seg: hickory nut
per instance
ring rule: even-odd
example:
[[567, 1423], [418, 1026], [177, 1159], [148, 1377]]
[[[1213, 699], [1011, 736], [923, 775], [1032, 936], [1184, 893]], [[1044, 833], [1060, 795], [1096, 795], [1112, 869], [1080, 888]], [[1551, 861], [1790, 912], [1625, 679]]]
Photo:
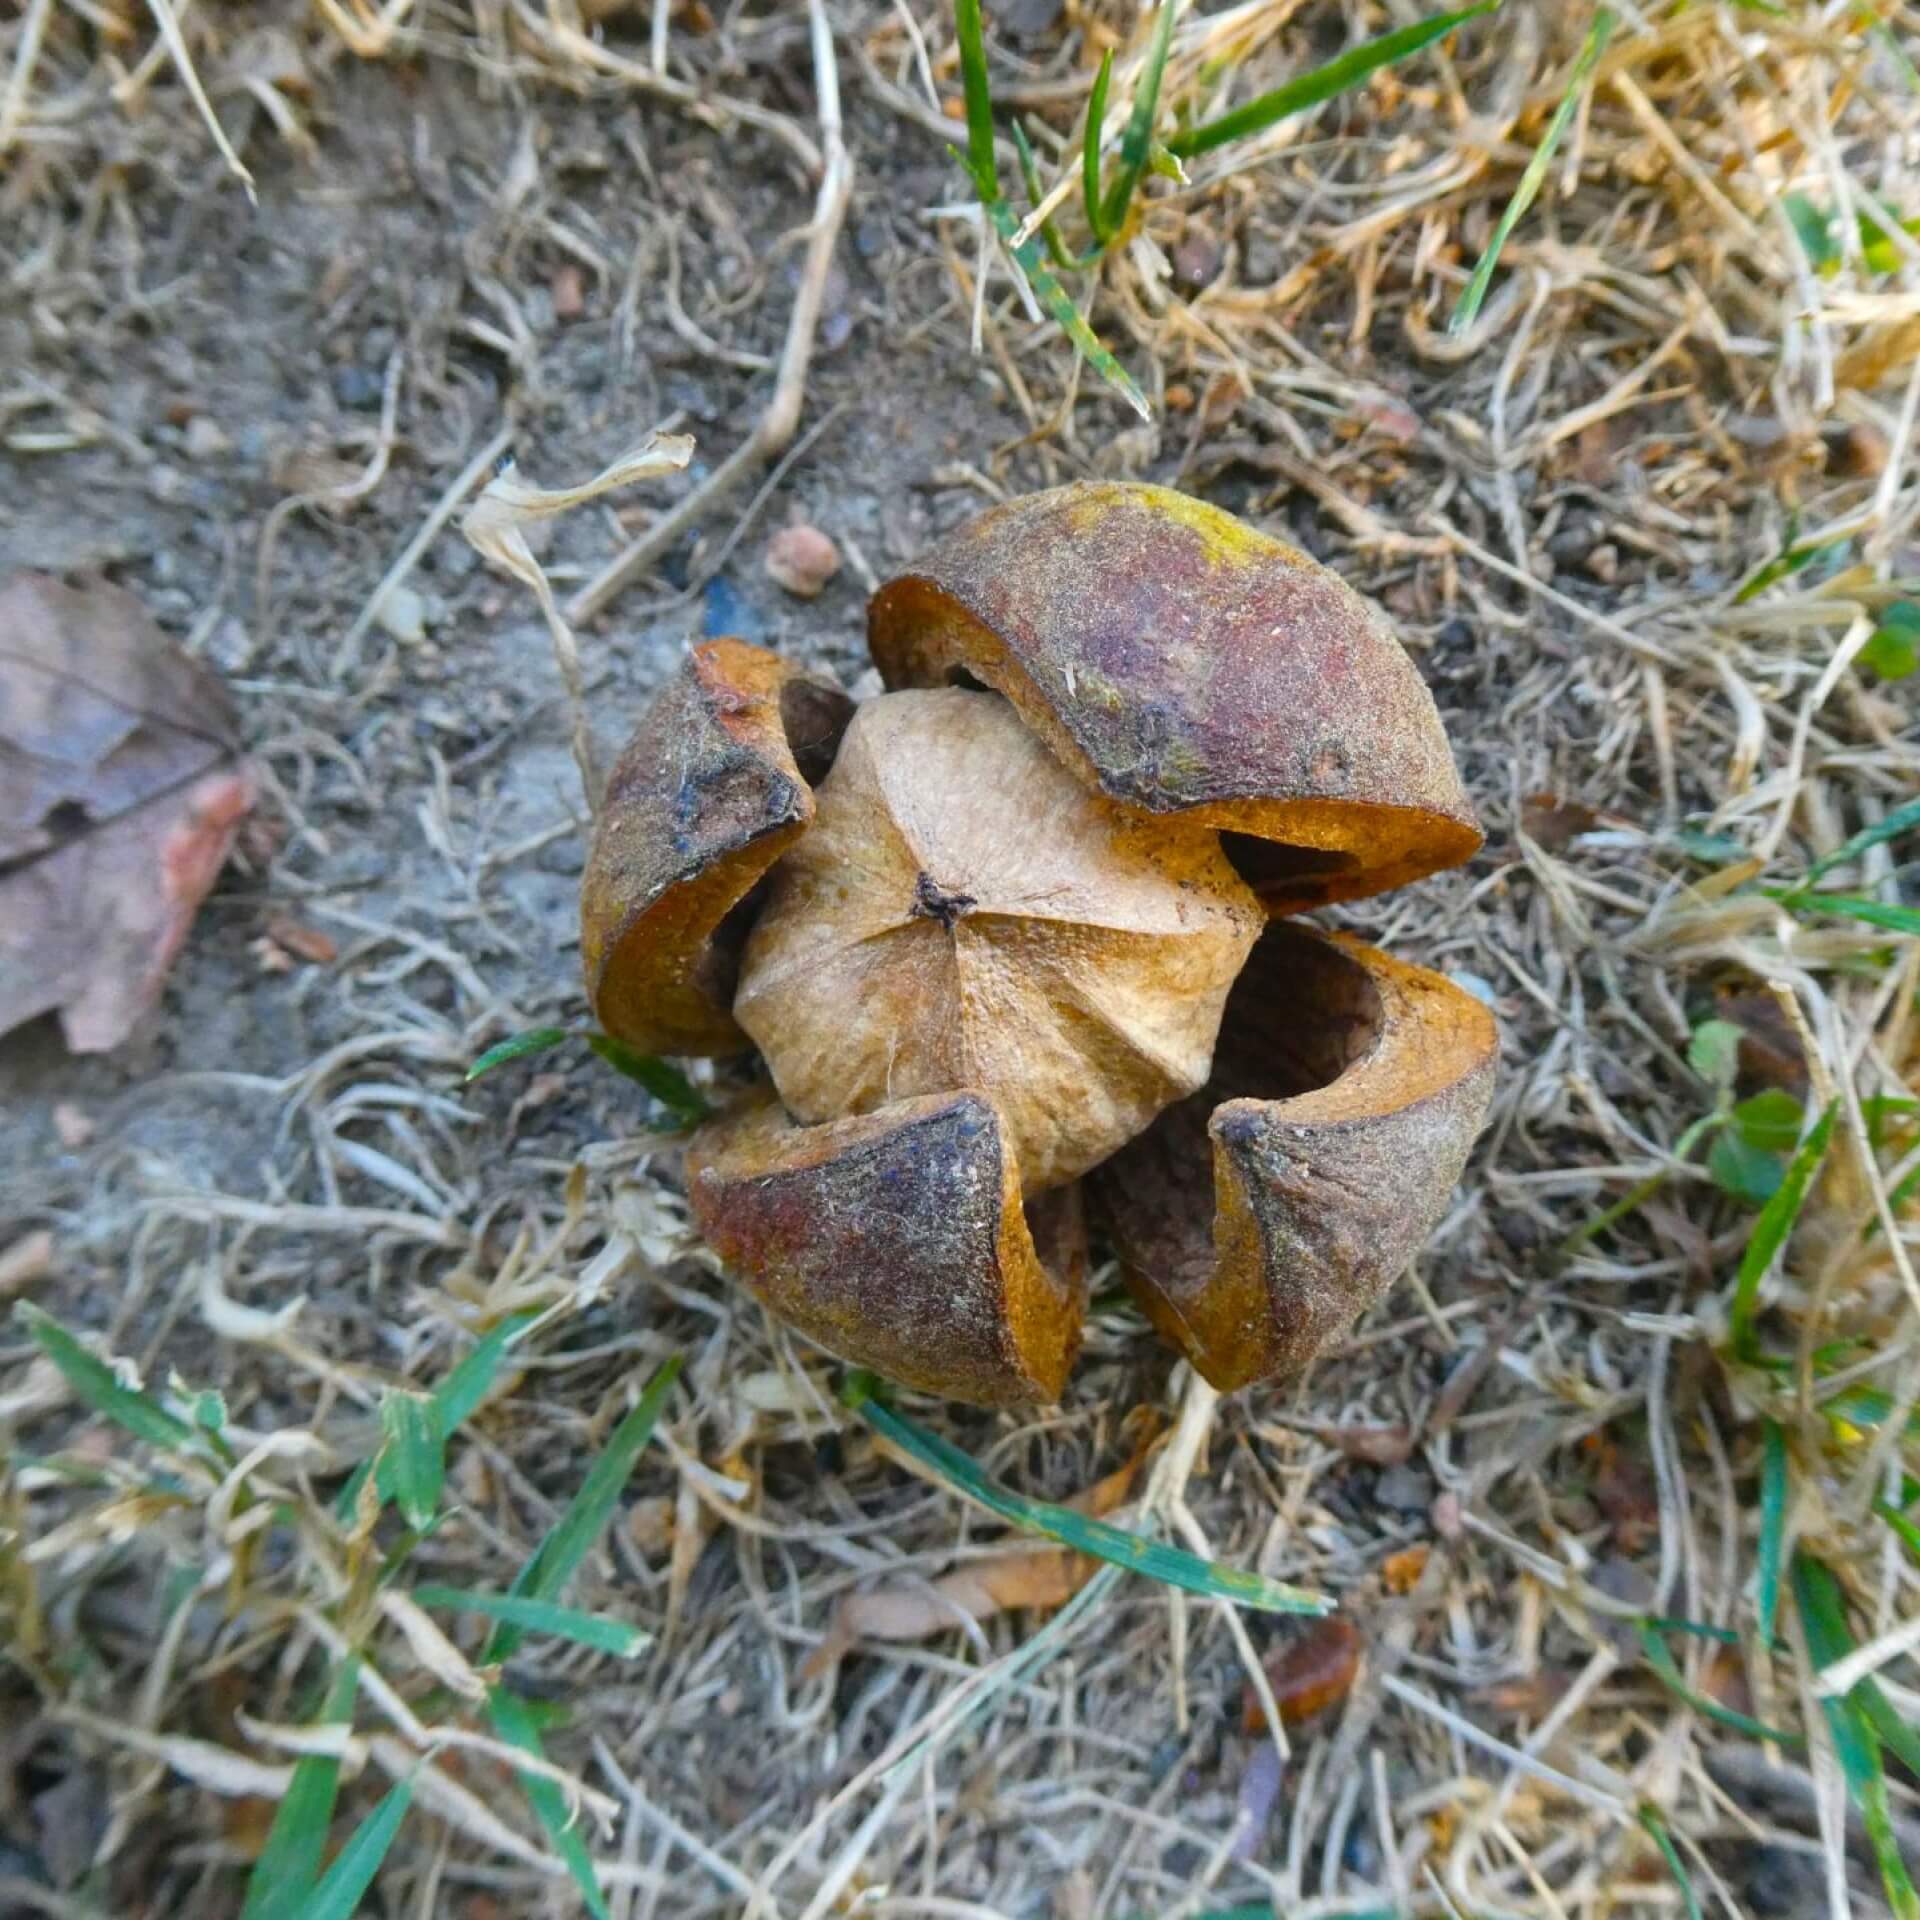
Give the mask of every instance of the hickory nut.
[[1158, 487], [1086, 483], [1010, 502], [979, 517], [872, 599], [868, 643], [888, 691], [857, 708], [831, 685], [737, 639], [700, 642], [651, 705], [613, 775], [584, 878], [582, 942], [589, 998], [608, 1031], [648, 1051], [725, 1056], [758, 1047], [769, 1079], [688, 1143], [688, 1194], [715, 1252], [774, 1310], [834, 1352], [912, 1385], [988, 1405], [1057, 1398], [1080, 1340], [1090, 1213], [1155, 1327], [1219, 1388], [1296, 1373], [1384, 1291], [1438, 1218], [1487, 1110], [1496, 1034], [1485, 1007], [1445, 979], [1286, 916], [1397, 886], [1465, 859], [1482, 843], [1429, 695], [1382, 617], [1328, 570], [1213, 508]]

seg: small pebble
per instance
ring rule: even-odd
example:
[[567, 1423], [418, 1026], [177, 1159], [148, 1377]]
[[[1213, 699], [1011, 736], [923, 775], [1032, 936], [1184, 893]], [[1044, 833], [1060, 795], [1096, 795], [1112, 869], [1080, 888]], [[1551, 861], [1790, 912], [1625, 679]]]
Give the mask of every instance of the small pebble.
[[1584, 557], [1584, 566], [1589, 575], [1604, 584], [1611, 584], [1617, 577], [1620, 557], [1618, 548], [1612, 542], [1602, 542], [1591, 548]]
[[184, 450], [190, 459], [201, 461], [217, 458], [230, 450], [231, 444], [227, 436], [217, 424], [205, 415], [196, 415], [186, 425], [184, 437]]
[[1493, 1010], [1498, 1011], [1498, 992], [1492, 982], [1482, 975], [1467, 969], [1450, 969], [1449, 977], [1455, 984]]
[[1222, 261], [1221, 247], [1207, 230], [1196, 228], [1182, 239], [1174, 249], [1170, 263], [1175, 284], [1184, 292], [1191, 294], [1200, 292], [1218, 276]]
[[402, 584], [389, 589], [382, 597], [375, 611], [375, 618], [380, 627], [397, 641], [410, 646], [424, 640], [426, 607], [423, 596]]
[[1424, 1511], [1433, 1497], [1433, 1485], [1428, 1475], [1408, 1465], [1398, 1465], [1385, 1470], [1377, 1477], [1374, 1493], [1379, 1504], [1401, 1512], [1414, 1513]]
[[378, 409], [382, 401], [383, 383], [379, 376], [359, 366], [349, 365], [337, 369], [332, 379], [335, 398], [341, 406], [355, 410], [369, 411]]
[[586, 309], [586, 292], [583, 274], [579, 266], [571, 263], [563, 263], [553, 272], [550, 288], [554, 317], [562, 323], [579, 318]]
[[780, 587], [799, 598], [811, 599], [817, 596], [838, 571], [842, 562], [835, 543], [817, 528], [803, 524], [785, 528], [770, 540], [765, 559], [765, 571]]

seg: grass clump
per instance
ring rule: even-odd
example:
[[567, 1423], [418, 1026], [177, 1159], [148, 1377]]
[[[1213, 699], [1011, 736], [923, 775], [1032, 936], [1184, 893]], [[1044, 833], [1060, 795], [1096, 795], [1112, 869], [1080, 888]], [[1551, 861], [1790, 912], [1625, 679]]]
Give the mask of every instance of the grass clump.
[[1113, 74], [1112, 51], [1105, 55], [1092, 85], [1079, 143], [1080, 222], [1087, 239], [1077, 252], [1063, 238], [1057, 221], [1039, 210], [1057, 197], [1046, 188], [1026, 133], [1016, 123], [1013, 135], [1031, 210], [1023, 223], [1002, 190], [981, 0], [955, 0], [954, 21], [962, 79], [967, 139], [965, 154], [953, 151], [978, 195], [982, 212], [1037, 301], [1074, 346], [1144, 419], [1152, 414], [1141, 388], [1094, 332], [1059, 276], [1093, 271], [1134, 232], [1140, 188], [1150, 172], [1187, 184], [1183, 162], [1253, 138], [1364, 83], [1371, 75], [1427, 49], [1463, 24], [1495, 10], [1495, 0], [1436, 15], [1377, 37], [1229, 112], [1205, 120], [1162, 127], [1162, 94], [1179, 9], [1178, 0], [1164, 0], [1155, 11], [1110, 173], [1105, 158], [1105, 121]]
[[[461, 1697], [482, 1703], [499, 1739], [538, 1765], [515, 1770], [520, 1790], [597, 1920], [609, 1912], [579, 1820], [579, 1790], [565, 1791], [543, 1749], [540, 1715], [501, 1670], [531, 1633], [630, 1659], [649, 1645], [649, 1635], [630, 1621], [567, 1606], [562, 1597], [588, 1554], [605, 1533], [680, 1373], [677, 1358], [660, 1367], [590, 1467], [581, 1486], [504, 1594], [407, 1579], [413, 1553], [445, 1521], [446, 1447], [491, 1392], [512, 1349], [534, 1326], [532, 1314], [514, 1315], [491, 1330], [430, 1395], [393, 1387], [381, 1398], [378, 1448], [329, 1504], [246, 1478], [212, 1396], [181, 1396], [130, 1383], [48, 1315], [22, 1304], [15, 1317], [78, 1399], [156, 1456], [151, 1470], [128, 1466], [138, 1483], [165, 1490], [179, 1511], [219, 1512], [245, 1529], [229, 1583], [230, 1604], [282, 1629], [302, 1616], [332, 1650], [319, 1701], [272, 1822], [244, 1892], [243, 1920], [347, 1920], [372, 1884], [441, 1745], [462, 1739]], [[452, 1719], [425, 1727], [383, 1680], [375, 1691], [380, 1710], [408, 1736], [404, 1774], [352, 1828], [329, 1863], [344, 1759], [364, 1766], [370, 1740], [355, 1730], [371, 1674], [412, 1654], [440, 1684], [432, 1698]], [[428, 1609], [489, 1619], [493, 1628], [474, 1663], [425, 1621]], [[294, 1589], [269, 1569], [279, 1549], [291, 1549]], [[390, 1500], [405, 1528], [383, 1539], [380, 1514]]]

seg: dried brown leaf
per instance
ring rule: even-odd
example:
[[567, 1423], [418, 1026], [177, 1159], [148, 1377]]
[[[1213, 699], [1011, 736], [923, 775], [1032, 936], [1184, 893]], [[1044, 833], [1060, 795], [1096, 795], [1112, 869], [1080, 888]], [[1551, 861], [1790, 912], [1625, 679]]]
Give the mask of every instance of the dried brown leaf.
[[[1098, 1560], [1060, 1547], [1021, 1547], [963, 1566], [931, 1583], [891, 1586], [849, 1596], [842, 1601], [825, 1639], [807, 1659], [802, 1677], [810, 1678], [834, 1665], [855, 1640], [915, 1641], [949, 1630], [964, 1620], [981, 1621], [1015, 1608], [1054, 1609], [1069, 1600], [1098, 1569]], [[1101, 1517], [1126, 1501], [1151, 1443], [1153, 1431], [1147, 1427], [1132, 1458], [1066, 1504], [1090, 1516]]]
[[337, 943], [324, 932], [284, 915], [276, 915], [267, 922], [266, 933], [268, 939], [291, 955], [312, 965], [330, 965], [338, 956]]
[[0, 587], [0, 1033], [56, 1008], [74, 1051], [102, 1051], [121, 1043], [147, 1013], [255, 798], [255, 777], [240, 753], [230, 709], [217, 679], [165, 637], [134, 598], [109, 585], [73, 590], [44, 575], [17, 574]]
[[0, 1297], [22, 1290], [43, 1278], [53, 1269], [54, 1241], [50, 1230], [36, 1229], [17, 1239], [0, 1251]]
[[[1350, 1621], [1336, 1616], [1314, 1622], [1303, 1634], [1265, 1663], [1266, 1674], [1283, 1722], [1290, 1726], [1302, 1724], [1346, 1698], [1358, 1674], [1364, 1641], [1359, 1629]], [[1263, 1706], [1250, 1686], [1243, 1703], [1243, 1724], [1247, 1732], [1260, 1732], [1266, 1725]]]

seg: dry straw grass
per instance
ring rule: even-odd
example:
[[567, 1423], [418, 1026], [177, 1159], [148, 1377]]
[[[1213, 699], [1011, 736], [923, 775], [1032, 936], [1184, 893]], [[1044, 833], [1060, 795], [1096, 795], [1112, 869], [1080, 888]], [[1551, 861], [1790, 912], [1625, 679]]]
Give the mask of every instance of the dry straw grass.
[[[1195, 1546], [1337, 1596], [1368, 1638], [1363, 1678], [1331, 1722], [1293, 1738], [1278, 1821], [1244, 1824], [1261, 1772], [1234, 1715], [1245, 1636], [1181, 1594], [1103, 1577], [1066, 1608], [819, 1663], [843, 1595], [926, 1583], [990, 1550], [950, 1497], [908, 1480], [834, 1404], [831, 1369], [768, 1326], [688, 1236], [665, 1137], [586, 1141], [505, 1199], [490, 1180], [495, 1125], [451, 1081], [482, 1043], [525, 1021], [444, 934], [340, 914], [362, 969], [352, 1034], [278, 1081], [195, 1075], [270, 1118], [272, 1192], [210, 1192], [110, 1159], [70, 1210], [16, 1198], [111, 1267], [100, 1345], [151, 1365], [192, 1328], [193, 1385], [225, 1392], [239, 1465], [157, 1486], [150, 1456], [79, 1422], [58, 1373], [10, 1348], [0, 1601], [44, 1734], [111, 1765], [107, 1859], [162, 1913], [228, 1912], [285, 1751], [192, 1715], [232, 1695], [264, 1730], [305, 1716], [362, 1539], [332, 1514], [330, 1477], [373, 1449], [382, 1386], [437, 1382], [478, 1332], [520, 1309], [547, 1316], [452, 1448], [448, 1518], [415, 1558], [440, 1583], [504, 1587], [654, 1363], [681, 1352], [688, 1367], [631, 1504], [572, 1597], [657, 1632], [642, 1666], [547, 1642], [515, 1656], [516, 1681], [577, 1711], [553, 1745], [618, 1914], [1171, 1915], [1262, 1902], [1285, 1914], [1624, 1916], [1883, 1910], [1874, 1833], [1850, 1810], [1817, 1632], [1790, 1592], [1795, 1553], [1833, 1571], [1889, 1699], [1911, 1711], [1918, 1565], [1875, 1503], [1902, 1509], [1920, 1372], [1913, 1126], [1920, 940], [1769, 896], [1920, 789], [1913, 695], [1859, 660], [1920, 567], [1914, 436], [1920, 346], [1920, 116], [1907, 7], [1624, 6], [1541, 192], [1463, 338], [1445, 320], [1565, 87], [1589, 16], [1516, 0], [1433, 55], [1154, 190], [1136, 232], [1105, 261], [1092, 317], [1155, 404], [1144, 426], [1096, 392], [962, 205], [928, 215], [950, 296], [931, 319], [960, 376], [970, 334], [1028, 430], [946, 476], [989, 496], [1085, 472], [1145, 472], [1294, 514], [1419, 644], [1494, 839], [1471, 873], [1393, 901], [1373, 925], [1393, 945], [1483, 982], [1506, 1023], [1505, 1078], [1476, 1170], [1412, 1281], [1301, 1389], [1225, 1402], [1174, 1381], [1171, 1435], [1138, 1502]], [[39, 241], [63, 192], [95, 222], [200, 108], [245, 146], [288, 140], [346, 60], [464, 60], [476, 81], [632, 95], [712, 128], [765, 134], [818, 185], [813, 258], [826, 263], [846, 199], [835, 71], [872, 118], [849, 160], [878, 174], [886, 143], [955, 133], [951, 23], [903, 5], [834, 15], [814, 125], [756, 95], [729, 53], [742, 18], [623, 39], [617, 4], [320, 0], [311, 15], [161, 0], [27, 0], [0, 29], [0, 220]], [[460, 1705], [477, 1641], [438, 1646], [391, 1612], [361, 1620], [369, 1669], [347, 1818], [426, 1753], [425, 1790], [382, 1880], [387, 1913], [568, 1911], [573, 1885]], [[1717, 1011], [1747, 1026], [1746, 1065], [1834, 1112], [1832, 1145], [1749, 1324], [1734, 1279], [1755, 1222], [1675, 1147], [1717, 1098], [1695, 1030]], [[1017, 1424], [917, 1409], [1012, 1485], [1063, 1498], [1125, 1458], [1122, 1415], [1160, 1385], [1130, 1316], [1102, 1312], [1065, 1409]], [[1115, 126], [1146, 40], [1132, 8], [1073, 3], [1058, 35], [996, 50], [995, 87], [1063, 177], [1098, 52], [1116, 47]], [[1177, 28], [1166, 97], [1208, 110], [1299, 70], [1309, 33], [1378, 31], [1393, 20], [1249, 0]], [[293, 1292], [312, 1247], [362, 1248], [380, 1323], [357, 1331], [243, 1303]], [[799, 430], [822, 263], [804, 277], [768, 420], [721, 469], [729, 486], [778, 458]], [[1893, 841], [1823, 881], [1888, 908], [1916, 898]], [[1668, 1637], [1687, 1699], [1662, 1682], [1632, 1621], [1651, 1613], [1732, 1635]], [[180, 1595], [171, 1613], [84, 1614], [131, 1571]], [[1882, 1828], [1920, 1861], [1914, 1779], [1891, 1762]], [[1827, 260], [1797, 238], [1792, 196], [1833, 215]], [[97, 1911], [12, 1875], [16, 1911]], [[658, 543], [589, 587], [579, 617], [644, 567]], [[494, 850], [449, 850], [478, 898]], [[424, 971], [452, 981], [452, 1017], [414, 992]], [[484, 477], [475, 461], [447, 488], [436, 527]], [[1729, 1710], [1794, 1736], [1766, 1744], [1723, 1722]], [[717, 485], [674, 523], [738, 509]], [[45, 395], [0, 391], [0, 425]], [[1378, 1486], [1382, 1449], [1413, 1470]]]

